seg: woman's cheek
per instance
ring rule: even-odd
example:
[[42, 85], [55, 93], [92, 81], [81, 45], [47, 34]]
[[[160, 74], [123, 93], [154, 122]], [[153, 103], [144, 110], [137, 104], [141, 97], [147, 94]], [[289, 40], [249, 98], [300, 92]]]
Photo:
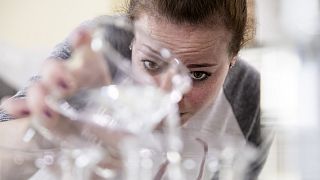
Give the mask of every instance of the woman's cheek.
[[194, 113], [214, 101], [215, 98], [217, 94], [217, 88], [213, 86], [198, 86], [200, 87], [194, 86], [184, 97], [184, 104], [187, 106], [188, 110]]
[[226, 76], [228, 71], [226, 67], [222, 68], [211, 75], [211, 78], [208, 79], [204, 81], [194, 83], [192, 89], [186, 94], [185, 98], [186, 104], [188, 104], [190, 109], [191, 108], [194, 113], [195, 112], [199, 111], [201, 108], [205, 108], [209, 105], [213, 103], [217, 97], [219, 92], [223, 85]]

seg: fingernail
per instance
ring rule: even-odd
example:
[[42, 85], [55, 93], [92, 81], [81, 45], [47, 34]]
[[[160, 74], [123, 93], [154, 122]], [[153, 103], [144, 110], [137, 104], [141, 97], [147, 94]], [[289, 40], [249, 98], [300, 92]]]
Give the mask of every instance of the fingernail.
[[82, 44], [87, 38], [86, 35], [87, 37], [87, 31], [83, 28], [79, 28], [74, 34], [72, 40], [73, 38], [73, 45], [76, 47]]
[[52, 113], [47, 109], [45, 109], [44, 111], [45, 117], [46, 115], [49, 119], [50, 118], [52, 117]]
[[69, 88], [68, 84], [64, 81], [63, 80], [59, 80], [61, 81], [58, 81], [58, 86], [62, 88], [62, 89], [66, 89], [65, 90]]
[[20, 114], [23, 116], [26, 116], [30, 115], [30, 111], [28, 110], [22, 110]]

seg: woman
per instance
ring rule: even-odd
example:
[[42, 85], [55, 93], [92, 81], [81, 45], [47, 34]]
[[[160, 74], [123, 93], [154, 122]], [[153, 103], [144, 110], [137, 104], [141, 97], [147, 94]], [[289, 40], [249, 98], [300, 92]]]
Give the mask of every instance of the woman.
[[[246, 41], [248, 29], [246, 0], [131, 0], [129, 4], [128, 13], [129, 18], [155, 40], [172, 51], [190, 71], [190, 76], [193, 81], [193, 85], [191, 89], [182, 99], [179, 104], [181, 123], [185, 128], [193, 128], [204, 129], [215, 132], [222, 130], [215, 124], [228, 124], [224, 132], [251, 143], [258, 148], [262, 143], [260, 119], [260, 97], [259, 93], [260, 78], [256, 70], [238, 58], [238, 52]], [[42, 79], [31, 85], [27, 91], [27, 98], [10, 98], [2, 104], [3, 112], [0, 116], [2, 120], [25, 117], [33, 114], [40, 115], [49, 119], [55, 119], [56, 114], [44, 104], [44, 97], [54, 91], [58, 91], [65, 95], [72, 94], [76, 89], [86, 86], [90, 87], [105, 83], [108, 80], [104, 78], [104, 69], [100, 61], [93, 63], [87, 59], [100, 58], [88, 51], [83, 66], [76, 69], [69, 69], [65, 61], [49, 61], [44, 67], [41, 75]], [[143, 49], [152, 50], [153, 44], [146, 43], [143, 38], [136, 37], [132, 43], [131, 50], [128, 54], [132, 53], [132, 64], [133, 68], [150, 70], [155, 67], [152, 60]], [[88, 47], [91, 38], [86, 32], [78, 29], [74, 36], [61, 45], [53, 52], [51, 59], [68, 59], [72, 53], [72, 49]], [[255, 166], [252, 172], [252, 178], [256, 177], [260, 166]], [[98, 72], [93, 75], [87, 76], [91, 71]], [[200, 117], [205, 117], [205, 121], [199, 121]], [[209, 109], [212, 114], [205, 114]], [[123, 46], [128, 47], [130, 43]], [[20, 97], [20, 93], [15, 97]]]

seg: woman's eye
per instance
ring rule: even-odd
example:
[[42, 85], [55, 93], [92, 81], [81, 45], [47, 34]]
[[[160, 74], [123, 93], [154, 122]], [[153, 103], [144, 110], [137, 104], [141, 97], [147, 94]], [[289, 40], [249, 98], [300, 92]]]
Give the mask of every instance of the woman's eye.
[[211, 73], [200, 71], [192, 71], [194, 72], [190, 72], [190, 76], [193, 80], [198, 81], [206, 80], [211, 74]]
[[150, 60], [142, 60], [143, 64], [145, 68], [146, 69], [150, 71], [156, 71], [160, 69], [160, 66], [156, 63]]

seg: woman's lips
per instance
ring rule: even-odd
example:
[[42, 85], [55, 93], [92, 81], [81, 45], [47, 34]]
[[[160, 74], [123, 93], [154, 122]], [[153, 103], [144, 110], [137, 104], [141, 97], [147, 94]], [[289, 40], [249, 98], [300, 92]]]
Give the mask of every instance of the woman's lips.
[[188, 114], [186, 113], [180, 113], [180, 118], [186, 118], [184, 117]]
[[186, 114], [187, 113], [180, 113], [180, 116], [182, 116]]
[[188, 119], [189, 119], [187, 115], [189, 114], [185, 112], [184, 113], [180, 113], [180, 124], [182, 125], [186, 123]]

